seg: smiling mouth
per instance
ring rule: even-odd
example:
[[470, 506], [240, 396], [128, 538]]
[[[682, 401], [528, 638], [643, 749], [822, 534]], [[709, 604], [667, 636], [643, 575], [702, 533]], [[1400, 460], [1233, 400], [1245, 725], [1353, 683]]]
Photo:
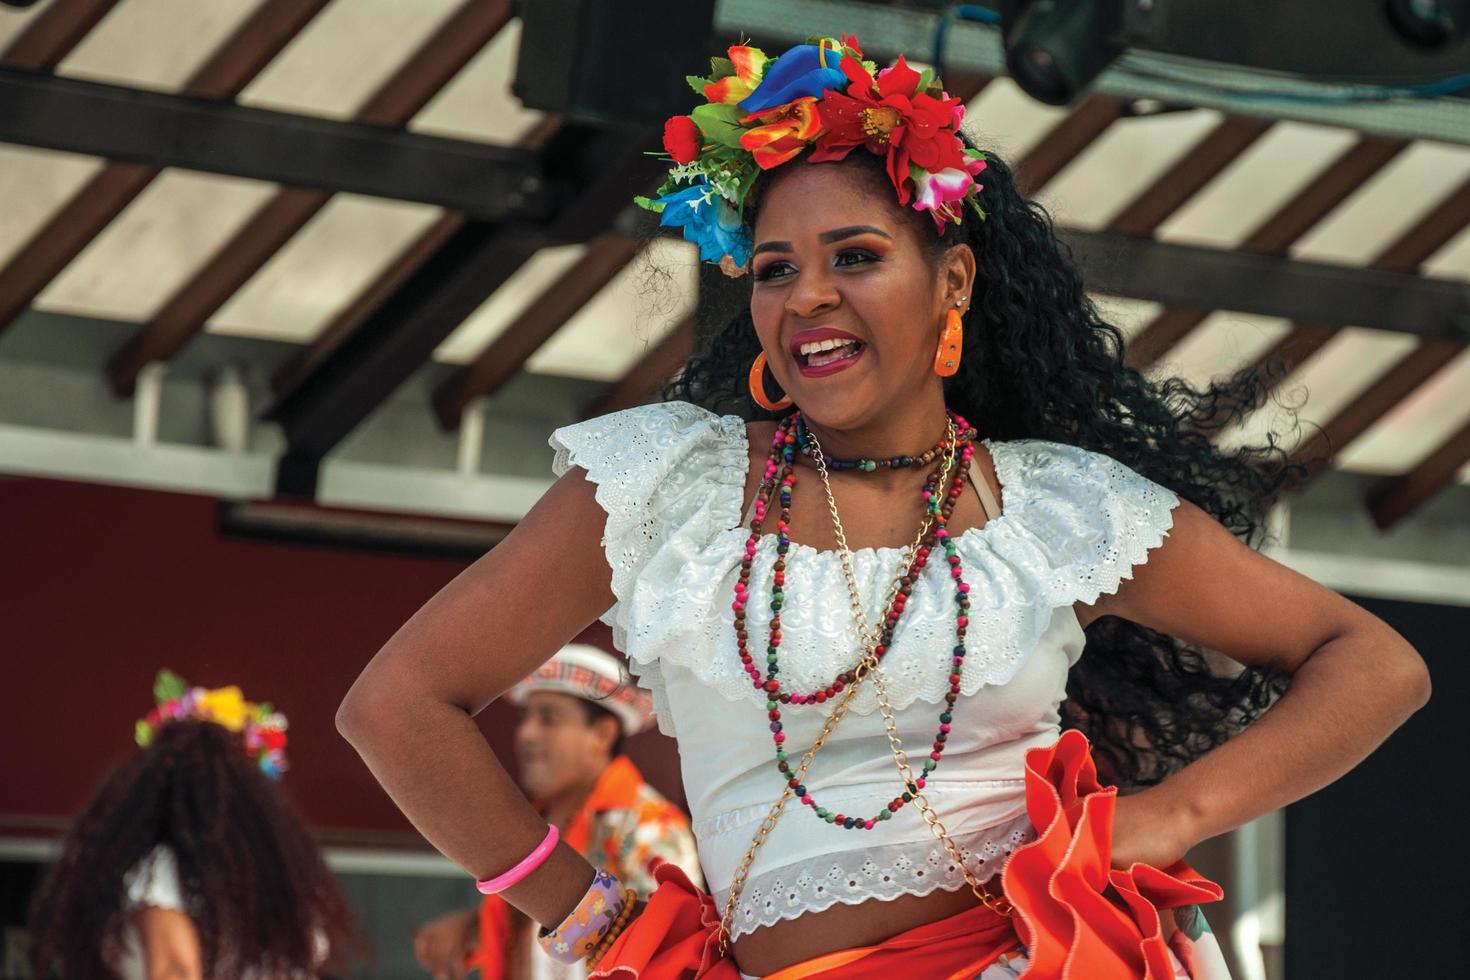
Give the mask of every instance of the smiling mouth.
[[800, 366], [814, 368], [857, 357], [867, 345], [859, 341], [851, 340], [833, 340], [803, 345], [794, 358]]

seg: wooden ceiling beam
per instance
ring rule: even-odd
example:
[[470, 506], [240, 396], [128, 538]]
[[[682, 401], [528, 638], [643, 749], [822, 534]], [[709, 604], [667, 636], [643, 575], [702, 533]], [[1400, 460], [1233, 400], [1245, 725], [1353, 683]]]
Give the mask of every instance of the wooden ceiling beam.
[[1115, 97], [1094, 93], [1089, 95], [1052, 128], [1015, 166], [1015, 179], [1018, 190], [1023, 197], [1033, 197], [1121, 116], [1122, 102]]
[[[1293, 454], [1295, 460], [1308, 466], [1308, 475], [1298, 483], [1300, 487], [1326, 468], [1332, 458], [1393, 410], [1465, 347], [1454, 340], [1425, 341], [1397, 362], [1364, 392], [1341, 410]], [[1470, 224], [1470, 180], [1465, 181], [1390, 245], [1371, 263], [1370, 268], [1411, 274]], [[1296, 324], [1280, 344], [1290, 345], [1298, 333], [1305, 334], [1307, 346], [1321, 336], [1322, 326]]]
[[1292, 455], [1293, 462], [1308, 466], [1308, 474], [1296, 483], [1298, 490], [1326, 468], [1333, 457], [1385, 416], [1440, 370], [1463, 349], [1464, 345], [1452, 340], [1430, 340], [1422, 343], [1403, 357], [1295, 450]]
[[1379, 528], [1388, 529], [1427, 503], [1444, 488], [1455, 482], [1458, 473], [1470, 460], [1470, 422], [1467, 422], [1410, 471], [1395, 479], [1369, 498], [1370, 513]]
[[691, 314], [683, 319], [661, 340], [650, 348], [611, 389], [588, 408], [586, 417], [601, 415], [636, 406], [657, 395], [663, 383], [682, 367], [693, 353], [695, 330], [695, 317]]
[[447, 379], [435, 395], [434, 404], [441, 425], [447, 430], [456, 430], [466, 408], [476, 399], [493, 395], [522, 370], [526, 362], [566, 323], [600, 292], [643, 248], [640, 240], [618, 232], [607, 232], [592, 240], [584, 256], [541, 293], [469, 364]]
[[0, 55], [0, 67], [40, 72], [53, 70], [116, 4], [118, 0], [53, 0]]
[[[1367, 179], [1380, 170], [1408, 145], [1407, 141], [1368, 136], [1360, 139], [1319, 172], [1317, 177], [1259, 226], [1239, 245], [1239, 250], [1278, 255], [1285, 254], [1290, 247], [1355, 192]], [[1129, 342], [1128, 359], [1129, 365], [1142, 370], [1163, 357], [1207, 317], [1211, 311], [1179, 311], [1166, 309]]]
[[1272, 121], [1247, 117], [1227, 117], [1202, 138], [1171, 167], [1140, 193], [1109, 222], [1107, 230], [1136, 235], [1150, 235], [1271, 128]]
[[[278, 190], [172, 297], [109, 361], [107, 374], [114, 392], [123, 397], [133, 392], [140, 371], [150, 362], [170, 359], [205, 328], [210, 318], [325, 206], [332, 196], [329, 192], [286, 187]], [[403, 126], [419, 111], [510, 21], [510, 0], [468, 0], [370, 96], [356, 114], [356, 121], [386, 126]]]
[[[109, 162], [45, 222], [0, 271], [0, 334], [7, 328], [66, 266], [162, 172], [155, 166]], [[216, 98], [232, 98], [299, 33], [330, 0], [265, 0], [183, 86], [187, 94]], [[59, 21], [50, 31], [59, 39], [81, 31], [86, 19], [79, 10], [88, 4], [57, 0], [22, 37], [17, 46], [50, 15], [64, 8], [78, 10], [64, 25]]]

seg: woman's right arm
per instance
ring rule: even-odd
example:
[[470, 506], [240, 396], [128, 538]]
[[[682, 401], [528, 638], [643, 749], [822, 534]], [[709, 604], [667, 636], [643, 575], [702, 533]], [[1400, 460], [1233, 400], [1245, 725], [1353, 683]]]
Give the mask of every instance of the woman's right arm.
[[[495, 876], [511, 868], [540, 843], [547, 826], [499, 763], [472, 717], [547, 660], [613, 604], [611, 573], [601, 545], [606, 518], [582, 469], [570, 469], [502, 541], [433, 597], [377, 653], [351, 688], [338, 711], [337, 725], [402, 811], [434, 846], [478, 879]], [[537, 872], [502, 894], [510, 903], [542, 925], [555, 925], [570, 914], [591, 883], [593, 867], [563, 842]]]

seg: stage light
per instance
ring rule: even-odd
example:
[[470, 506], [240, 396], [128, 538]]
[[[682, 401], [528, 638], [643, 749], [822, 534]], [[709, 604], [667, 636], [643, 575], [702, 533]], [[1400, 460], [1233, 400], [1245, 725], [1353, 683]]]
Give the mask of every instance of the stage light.
[[1004, 20], [1003, 33], [1008, 69], [1019, 85], [1034, 98], [1054, 105], [1068, 104], [1125, 49], [1122, 36], [1123, 0], [1015, 0], [1000, 5]]
[[1470, 0], [1387, 0], [1386, 7], [1389, 19], [1399, 33], [1416, 44], [1431, 48], [1441, 46], [1453, 39], [1465, 37], [1470, 31]]

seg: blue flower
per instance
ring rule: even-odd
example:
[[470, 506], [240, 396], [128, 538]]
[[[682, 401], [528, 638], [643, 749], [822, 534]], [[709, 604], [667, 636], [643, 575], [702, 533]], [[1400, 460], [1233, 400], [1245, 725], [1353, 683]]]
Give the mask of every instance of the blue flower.
[[664, 206], [660, 221], [662, 227], [682, 227], [685, 240], [698, 244], [702, 261], [717, 263], [728, 254], [738, 266], [744, 266], [750, 259], [752, 245], [749, 234], [734, 207], [714, 192], [708, 183], [701, 181], [655, 199]]
[[748, 97], [739, 103], [740, 109], [747, 113], [763, 112], [805, 96], [821, 98], [825, 90], [845, 90], [848, 80], [838, 66], [843, 55], [841, 51], [828, 48], [824, 51], [817, 45], [807, 44], [793, 47], [768, 66], [759, 85]]

